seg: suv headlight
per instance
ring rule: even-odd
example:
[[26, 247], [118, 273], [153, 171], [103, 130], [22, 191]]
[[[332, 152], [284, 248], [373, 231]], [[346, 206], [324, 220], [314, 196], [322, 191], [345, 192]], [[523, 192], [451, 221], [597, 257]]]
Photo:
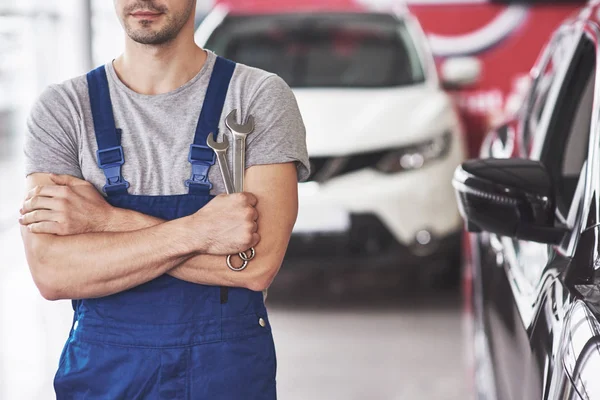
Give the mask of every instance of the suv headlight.
[[444, 158], [450, 150], [452, 139], [452, 133], [448, 131], [443, 134], [426, 142], [390, 151], [382, 157], [375, 167], [378, 171], [386, 173], [395, 173], [403, 171], [419, 169], [432, 161]]

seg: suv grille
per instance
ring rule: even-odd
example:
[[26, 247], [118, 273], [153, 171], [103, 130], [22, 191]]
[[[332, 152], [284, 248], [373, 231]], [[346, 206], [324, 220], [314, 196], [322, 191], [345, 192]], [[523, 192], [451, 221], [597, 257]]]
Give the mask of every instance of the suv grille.
[[325, 182], [335, 177], [369, 167], [374, 167], [388, 151], [384, 150], [364, 154], [338, 157], [310, 157], [311, 174], [308, 181]]

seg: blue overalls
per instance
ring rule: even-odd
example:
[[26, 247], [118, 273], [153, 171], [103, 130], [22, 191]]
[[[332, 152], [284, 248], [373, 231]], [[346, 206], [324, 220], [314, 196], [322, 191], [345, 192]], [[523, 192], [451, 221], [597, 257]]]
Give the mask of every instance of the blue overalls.
[[[75, 399], [100, 400], [121, 399], [125, 400], [144, 399], [268, 400], [276, 398], [276, 361], [273, 340], [262, 293], [240, 288], [224, 288], [194, 284], [165, 275], [127, 291], [102, 298], [73, 301], [74, 321], [69, 338], [62, 352], [54, 384], [58, 400]], [[217, 58], [188, 158], [192, 166], [192, 178], [186, 182], [190, 194], [169, 196], [140, 196], [126, 194], [129, 184], [120, 173], [125, 158], [120, 143], [120, 132], [115, 125], [105, 68], [101, 66], [87, 75], [95, 132], [98, 145], [98, 163], [107, 177], [105, 189], [109, 204], [168, 220], [184, 217], [196, 212], [213, 198], [209, 192], [212, 186], [208, 179], [208, 170], [215, 162], [214, 153], [205, 145], [208, 134], [217, 131], [230, 81], [236, 64], [223, 58]]]

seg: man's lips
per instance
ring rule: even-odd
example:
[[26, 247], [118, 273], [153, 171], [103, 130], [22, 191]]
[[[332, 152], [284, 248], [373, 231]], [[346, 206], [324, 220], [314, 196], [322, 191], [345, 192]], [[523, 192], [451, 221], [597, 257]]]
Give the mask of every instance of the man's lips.
[[138, 18], [155, 18], [161, 15], [163, 13], [156, 12], [142, 11], [138, 11], [130, 14], [133, 15], [131, 16]]

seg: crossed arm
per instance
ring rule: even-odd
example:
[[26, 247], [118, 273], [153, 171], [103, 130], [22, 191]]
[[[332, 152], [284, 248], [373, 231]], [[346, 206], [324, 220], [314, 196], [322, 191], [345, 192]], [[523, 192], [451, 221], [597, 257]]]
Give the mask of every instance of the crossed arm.
[[[248, 193], [218, 196], [194, 215], [168, 222], [133, 211], [111, 207], [90, 183], [69, 177], [34, 174], [29, 176], [27, 182], [29, 193], [21, 211], [22, 234], [29, 266], [35, 282], [44, 297], [51, 300], [100, 297], [120, 292], [139, 285], [166, 273], [183, 280], [200, 284], [249, 288], [258, 291], [267, 288], [280, 268], [297, 214], [297, 183], [295, 166], [291, 163], [250, 167], [246, 172], [245, 185]], [[258, 254], [245, 271], [239, 272], [230, 271], [225, 265], [225, 255], [243, 251], [254, 246]]]

